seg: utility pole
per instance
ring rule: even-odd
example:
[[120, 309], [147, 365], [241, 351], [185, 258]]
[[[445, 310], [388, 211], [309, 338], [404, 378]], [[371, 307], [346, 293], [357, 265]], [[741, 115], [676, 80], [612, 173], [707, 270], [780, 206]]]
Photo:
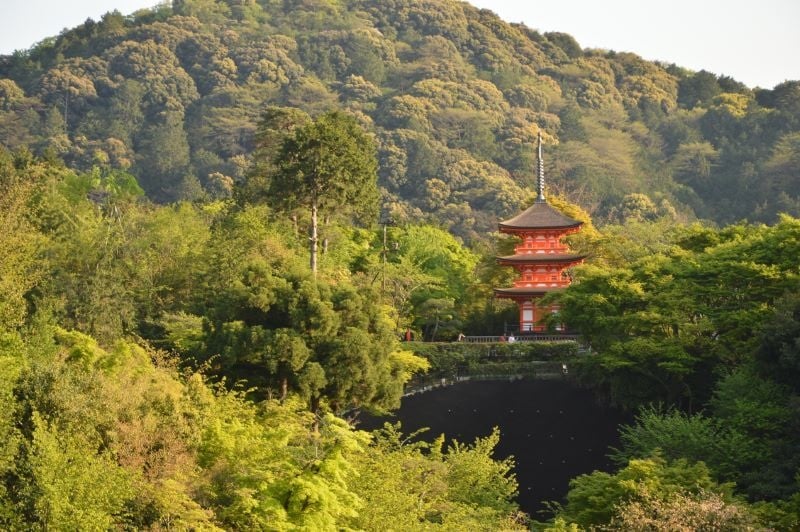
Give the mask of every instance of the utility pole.
[[388, 250], [387, 241], [387, 226], [395, 224], [391, 218], [387, 218], [381, 222], [383, 226], [383, 234], [382, 257], [382, 274], [381, 295], [383, 299], [385, 293], [386, 283], [386, 271]]

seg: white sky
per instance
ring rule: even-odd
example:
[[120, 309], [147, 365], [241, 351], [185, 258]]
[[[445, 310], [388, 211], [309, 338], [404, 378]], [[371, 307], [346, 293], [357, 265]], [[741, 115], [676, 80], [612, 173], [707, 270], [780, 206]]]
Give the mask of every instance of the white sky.
[[571, 34], [583, 48], [597, 48], [635, 53], [646, 59], [664, 61], [696, 71], [703, 70], [732, 77], [750, 87], [772, 88], [785, 80], [800, 80], [800, 0], [673, 0], [667, 1], [629, 0], [468, 0], [475, 6], [492, 10], [507, 22], [524, 22], [526, 26], [544, 32], [556, 31]]
[[89, 17], [98, 22], [103, 14], [116, 9], [126, 16], [139, 9], [152, 7], [160, 3], [160, 0], [0, 0], [0, 54], [9, 54], [18, 49], [24, 50], [47, 37], [56, 36], [64, 29], [72, 28], [81, 24]]
[[[475, 6], [490, 9], [509, 22], [523, 22], [528, 26], [543, 32], [558, 31], [570, 34], [584, 47], [633, 52], [649, 60], [659, 60], [696, 70], [704, 69], [719, 74], [727, 75], [752, 87], [770, 88], [787, 79], [800, 80], [800, 0], [671, 0], [667, 2], [646, 0], [468, 0]], [[103, 13], [116, 9], [125, 14], [158, 4], [160, 0], [0, 0], [0, 54], [8, 54], [17, 49], [26, 49], [44, 38], [80, 24], [90, 17], [98, 21]]]

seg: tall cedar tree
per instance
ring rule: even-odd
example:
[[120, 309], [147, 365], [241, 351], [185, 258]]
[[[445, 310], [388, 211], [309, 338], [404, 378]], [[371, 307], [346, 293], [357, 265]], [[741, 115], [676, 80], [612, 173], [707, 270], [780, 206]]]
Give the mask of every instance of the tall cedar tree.
[[291, 210], [298, 207], [307, 207], [310, 212], [310, 265], [313, 272], [317, 272], [318, 220], [319, 211], [335, 208], [337, 214], [348, 213], [362, 220], [366, 220], [376, 215], [378, 202], [376, 148], [373, 139], [367, 135], [352, 116], [333, 111], [320, 116], [314, 121], [297, 128], [293, 134], [285, 139], [277, 157], [277, 168], [270, 180], [269, 197], [274, 205], [281, 210]]

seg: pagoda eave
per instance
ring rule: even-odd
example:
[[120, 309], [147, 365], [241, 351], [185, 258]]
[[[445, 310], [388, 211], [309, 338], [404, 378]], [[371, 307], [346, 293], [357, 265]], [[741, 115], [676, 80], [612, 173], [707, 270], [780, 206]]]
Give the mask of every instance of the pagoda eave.
[[502, 223], [498, 224], [498, 228], [499, 232], [509, 234], [526, 234], [535, 231], [539, 231], [546, 230], [563, 232], [565, 236], [579, 231], [581, 226], [583, 225], [583, 222], [578, 222], [571, 225], [541, 225], [537, 226], [519, 225], [507, 225]]
[[560, 286], [556, 287], [524, 287], [502, 288], [494, 288], [494, 297], [512, 299], [524, 299], [536, 297], [541, 297], [549, 293], [563, 290], [566, 287]]
[[501, 265], [532, 265], [544, 263], [563, 265], [563, 267], [569, 267], [580, 263], [588, 256], [586, 255], [551, 253], [531, 253], [527, 254], [520, 254], [509, 256], [504, 256], [496, 257], [497, 263]]
[[499, 230], [502, 232], [524, 232], [542, 230], [558, 230], [556, 231], [577, 230], [584, 222], [569, 217], [564, 214], [547, 203], [546, 199], [540, 193], [540, 197], [528, 208], [521, 213], [511, 219], [499, 221]]

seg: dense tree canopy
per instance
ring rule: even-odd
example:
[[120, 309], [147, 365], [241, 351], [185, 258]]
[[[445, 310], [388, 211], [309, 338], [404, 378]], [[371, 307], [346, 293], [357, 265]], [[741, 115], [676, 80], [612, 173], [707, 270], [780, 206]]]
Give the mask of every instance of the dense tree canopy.
[[[757, 520], [777, 529], [791, 529], [799, 524], [797, 446], [800, 441], [796, 372], [798, 272], [798, 220], [785, 216], [773, 226], [738, 224], [719, 230], [693, 225], [664, 230], [663, 222], [626, 222], [627, 231], [607, 226], [604, 230], [625, 239], [612, 246], [640, 245], [623, 255], [601, 251], [610, 245], [602, 239], [595, 242], [605, 263], [579, 267], [575, 273], [578, 282], [554, 298], [562, 307], [562, 318], [585, 337], [596, 354], [572, 365], [577, 378], [620, 406], [640, 410], [634, 423], [621, 428], [621, 447], [613, 455], [622, 468], [615, 478], [602, 473], [575, 480], [565, 505], [554, 524], [566, 528], [570, 522], [583, 526], [607, 524], [614, 526], [666, 530], [682, 527], [758, 529]], [[623, 491], [609, 488], [607, 482], [619, 482], [633, 466], [654, 458], [705, 468], [705, 475], [755, 504], [750, 508], [722, 493], [702, 484], [679, 482], [682, 490], [670, 492], [648, 482], [637, 495], [626, 479]], [[704, 487], [702, 493], [684, 492], [691, 485]], [[599, 491], [617, 502], [598, 498]]]
[[[132, 176], [103, 166], [84, 174], [33, 158], [28, 152], [0, 153], [1, 218], [10, 230], [1, 233], [0, 386], [0, 525], [3, 529], [176, 528], [213, 530], [306, 528], [316, 530], [405, 527], [451, 530], [466, 523], [477, 529], [525, 530], [526, 517], [518, 511], [512, 461], [492, 458], [497, 432], [470, 444], [453, 442], [448, 448], [413, 443], [394, 426], [374, 435], [357, 431], [335, 414], [354, 407], [382, 411], [397, 407], [404, 383], [429, 363], [398, 345], [398, 314], [375, 282], [381, 250], [372, 245], [376, 232], [331, 223], [331, 236], [337, 238], [314, 279], [307, 265], [308, 249], [294, 237], [289, 221], [260, 204], [240, 206], [231, 201], [156, 206], [145, 201]], [[407, 275], [425, 280], [424, 290], [440, 290], [439, 278], [458, 279], [462, 291], [474, 257], [445, 232], [425, 226], [403, 228], [410, 236], [399, 248], [409, 255]], [[460, 267], [451, 273], [441, 255], [460, 257]], [[415, 295], [416, 306], [441, 296], [440, 292]], [[430, 235], [427, 241], [413, 248], [414, 235]], [[449, 242], [446, 251], [435, 247], [436, 238]]]

